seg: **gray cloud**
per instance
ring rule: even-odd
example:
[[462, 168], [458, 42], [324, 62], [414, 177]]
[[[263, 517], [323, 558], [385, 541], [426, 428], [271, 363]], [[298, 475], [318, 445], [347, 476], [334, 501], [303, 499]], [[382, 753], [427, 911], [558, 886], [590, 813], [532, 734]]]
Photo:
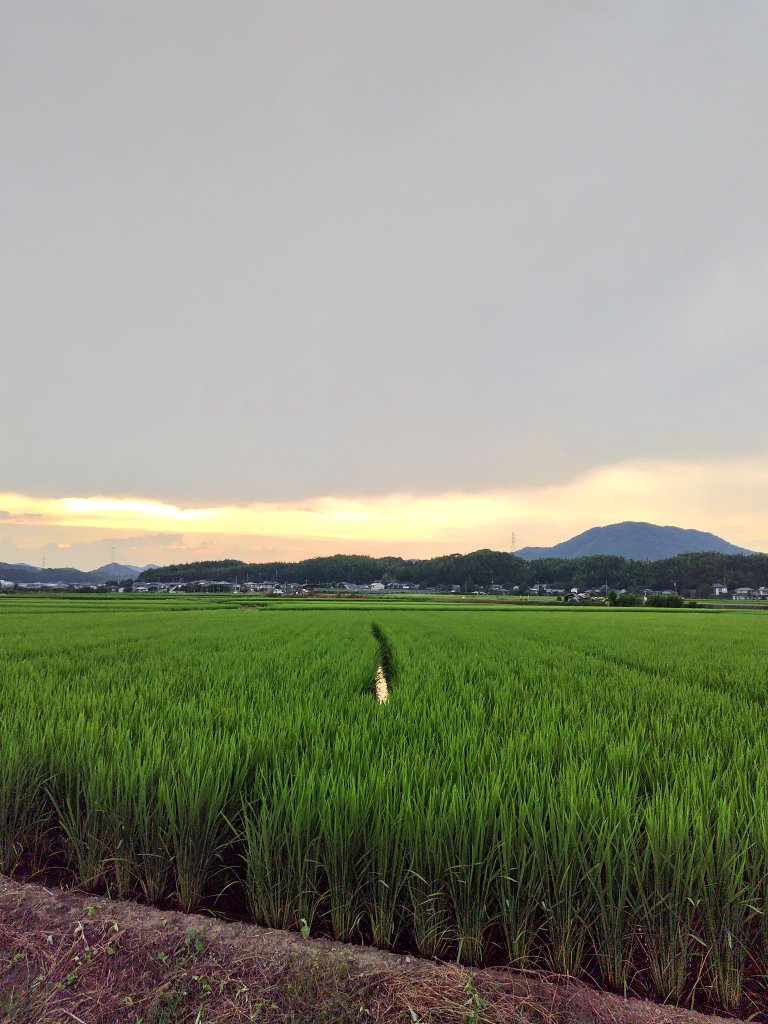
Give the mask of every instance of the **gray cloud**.
[[142, 564], [159, 558], [163, 563], [173, 561], [172, 554], [175, 549], [183, 550], [183, 536], [179, 534], [162, 534], [79, 540], [74, 540], [70, 543], [60, 543], [49, 539], [52, 532], [64, 538], [73, 532], [63, 528], [43, 528], [36, 532], [27, 528], [15, 530], [12, 525], [7, 527], [8, 533], [0, 539], [0, 561], [12, 563], [23, 562], [40, 566], [45, 558], [48, 567], [72, 566], [83, 569], [92, 569], [113, 560], [129, 564]]
[[190, 503], [298, 499], [311, 494], [464, 489], [559, 480], [587, 467], [636, 456], [693, 458], [765, 452], [765, 436], [743, 411], [763, 405], [768, 362], [767, 141], [758, 127], [766, 118], [768, 9], [765, 4], [579, 4], [425, 2], [361, 5], [353, 2], [160, 6], [140, 1], [129, 6], [77, 2], [56, 8], [10, 0], [4, 7], [0, 92], [9, 167], [4, 174], [2, 228], [8, 256], [0, 302], [4, 343], [0, 470], [6, 488], [37, 494], [130, 493]]
[[31, 513], [27, 512], [13, 513], [6, 511], [0, 511], [0, 521], [5, 523], [24, 524], [28, 524], [34, 521], [46, 518], [42, 513]]

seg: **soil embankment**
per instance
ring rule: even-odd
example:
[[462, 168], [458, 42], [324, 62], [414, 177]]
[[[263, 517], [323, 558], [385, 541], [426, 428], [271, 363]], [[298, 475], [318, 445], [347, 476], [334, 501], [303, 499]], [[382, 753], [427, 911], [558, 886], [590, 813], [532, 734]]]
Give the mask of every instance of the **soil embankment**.
[[233, 1022], [331, 1024], [417, 1022], [435, 1024], [724, 1024], [724, 1019], [598, 992], [579, 983], [505, 969], [472, 970], [325, 940], [303, 939], [296, 934], [114, 901], [75, 891], [54, 890], [0, 876], [0, 1019], [5, 1024], [63, 1024], [74, 1020], [86, 1024], [136, 1024], [136, 1020], [197, 1024]]

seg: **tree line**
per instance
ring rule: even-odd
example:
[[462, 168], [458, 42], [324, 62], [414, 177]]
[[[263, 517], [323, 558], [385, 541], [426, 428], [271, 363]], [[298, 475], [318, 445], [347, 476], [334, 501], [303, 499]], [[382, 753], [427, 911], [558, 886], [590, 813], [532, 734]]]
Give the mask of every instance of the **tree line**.
[[485, 549], [466, 554], [451, 554], [428, 559], [412, 560], [391, 556], [379, 558], [361, 555], [340, 555], [312, 558], [297, 562], [248, 563], [236, 560], [197, 562], [145, 570], [138, 578], [143, 581], [189, 581], [196, 580], [254, 582], [270, 580], [286, 583], [307, 583], [313, 586], [346, 583], [368, 584], [373, 580], [417, 583], [423, 587], [450, 587], [456, 585], [470, 590], [497, 584], [509, 590], [516, 587], [527, 590], [537, 583], [560, 589], [577, 588], [581, 591], [606, 586], [614, 590], [673, 589], [689, 597], [709, 596], [713, 583], [722, 583], [730, 588], [768, 586], [768, 554], [734, 555], [711, 552], [688, 553], [657, 561], [634, 560], [612, 555], [594, 555], [571, 559], [545, 558], [528, 561], [509, 553]]

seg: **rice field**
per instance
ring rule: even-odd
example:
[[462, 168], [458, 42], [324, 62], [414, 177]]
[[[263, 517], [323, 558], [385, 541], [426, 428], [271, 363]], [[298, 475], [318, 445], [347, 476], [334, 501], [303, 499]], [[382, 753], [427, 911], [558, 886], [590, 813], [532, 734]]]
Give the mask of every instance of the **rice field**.
[[[0, 600], [0, 871], [76, 880], [80, 887], [188, 910], [208, 908], [249, 917], [261, 924], [469, 963], [506, 963], [588, 978], [616, 990], [750, 1013], [768, 1006], [768, 624], [760, 614], [558, 609], [429, 607], [361, 602], [349, 607], [186, 599], [170, 600]], [[375, 699], [378, 665], [387, 676], [388, 701]]]

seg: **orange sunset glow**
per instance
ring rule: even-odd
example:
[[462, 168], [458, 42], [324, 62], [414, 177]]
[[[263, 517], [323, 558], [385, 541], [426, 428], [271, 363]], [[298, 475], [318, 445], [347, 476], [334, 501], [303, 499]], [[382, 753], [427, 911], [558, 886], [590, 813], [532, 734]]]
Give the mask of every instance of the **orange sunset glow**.
[[[57, 545], [75, 567], [91, 565], [93, 544], [118, 545], [127, 537], [134, 559], [173, 562], [223, 557], [296, 559], [347, 550], [378, 554], [400, 553], [421, 557], [482, 547], [509, 550], [514, 532], [517, 546], [553, 544], [562, 539], [562, 524], [566, 517], [573, 533], [601, 522], [656, 519], [669, 524], [686, 523], [727, 536], [743, 547], [759, 550], [768, 546], [767, 518], [739, 509], [768, 503], [768, 460], [745, 459], [707, 462], [627, 462], [594, 470], [561, 485], [432, 495], [400, 494], [368, 497], [310, 496], [296, 504], [262, 502], [228, 506], [188, 508], [149, 498], [78, 497], [46, 498], [0, 493], [0, 528], [19, 550], [42, 550], [49, 544]], [[152, 537], [151, 544], [142, 545], [142, 536]]]

